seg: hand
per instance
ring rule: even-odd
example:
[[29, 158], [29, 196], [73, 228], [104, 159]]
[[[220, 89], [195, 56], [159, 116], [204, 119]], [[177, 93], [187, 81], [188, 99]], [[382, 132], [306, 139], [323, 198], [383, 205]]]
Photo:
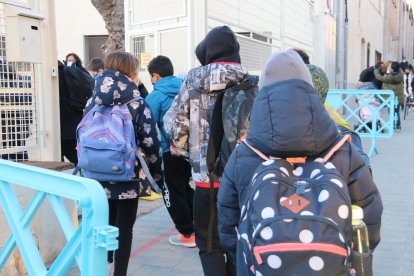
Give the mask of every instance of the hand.
[[173, 145], [170, 145], [170, 151], [173, 156], [180, 156], [181, 155]]

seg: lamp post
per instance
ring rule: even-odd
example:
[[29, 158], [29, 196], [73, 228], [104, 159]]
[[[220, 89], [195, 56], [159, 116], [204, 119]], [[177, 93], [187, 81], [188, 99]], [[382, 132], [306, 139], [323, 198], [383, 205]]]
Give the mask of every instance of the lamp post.
[[348, 13], [347, 0], [344, 0], [345, 10], [344, 9], [345, 14], [344, 35], [344, 57], [343, 64], [344, 62], [343, 75], [343, 89], [347, 89], [347, 69], [348, 45]]

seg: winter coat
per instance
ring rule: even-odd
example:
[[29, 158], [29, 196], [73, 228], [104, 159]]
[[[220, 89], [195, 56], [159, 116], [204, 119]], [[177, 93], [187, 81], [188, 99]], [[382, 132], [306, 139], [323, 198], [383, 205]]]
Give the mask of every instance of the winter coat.
[[[157, 128], [150, 109], [148, 105], [140, 95], [137, 85], [128, 77], [120, 73], [109, 70], [105, 70], [100, 78], [96, 82], [94, 93], [93, 97], [89, 100], [85, 109], [85, 114], [95, 106], [95, 104], [102, 105], [109, 107], [119, 104], [127, 104], [132, 117], [135, 128], [136, 142], [142, 150], [147, 159], [150, 172], [159, 187], [162, 188], [164, 179], [163, 175], [162, 154]], [[106, 182], [101, 183], [104, 188], [108, 198], [116, 200], [137, 198], [144, 190], [150, 189], [148, 181], [140, 165], [136, 160], [135, 165], [135, 176], [133, 181], [120, 183]]]
[[[260, 90], [253, 105], [249, 130], [247, 136], [247, 140], [251, 145], [267, 155], [281, 158], [310, 156], [315, 157], [321, 156], [340, 139], [336, 126], [329, 116], [315, 90], [311, 85], [302, 80], [291, 79], [275, 83]], [[241, 207], [246, 200], [248, 187], [254, 172], [258, 166], [264, 161], [243, 143], [233, 151], [227, 164], [222, 178], [217, 200], [220, 242], [222, 247], [235, 259], [237, 244], [237, 235], [235, 229], [239, 223]], [[382, 202], [377, 188], [364, 161], [355, 148], [351, 143], [346, 143], [334, 154], [330, 160], [347, 183], [352, 204], [360, 206], [364, 209], [364, 220], [368, 227], [371, 247], [375, 248], [380, 240], [380, 231], [382, 207]], [[238, 267], [238, 271], [242, 270], [246, 268]]]
[[[382, 89], [382, 81], [376, 78], [375, 73], [374, 75], [374, 70], [376, 70], [375, 66], [372, 66], [365, 69], [360, 73], [359, 80], [361, 82], [372, 82], [376, 89]], [[380, 72], [379, 73], [382, 75]]]
[[208, 172], [206, 160], [208, 142], [210, 127], [210, 121], [217, 96], [217, 92], [238, 83], [247, 73], [247, 69], [239, 64], [231, 63], [213, 63], [190, 70], [179, 94], [164, 117], [164, 126], [166, 131], [171, 138], [171, 141], [180, 153], [184, 156], [189, 156], [190, 162], [192, 167], [193, 179], [197, 182], [208, 182]]
[[161, 142], [164, 153], [169, 152], [169, 148], [168, 143], [170, 143], [164, 139], [170, 140], [164, 128], [164, 123], [163, 119], [165, 114], [169, 109], [175, 97], [180, 90], [182, 84], [181, 80], [174, 76], [169, 76], [161, 79], [156, 82], [154, 86], [154, 90], [145, 98], [145, 100], [151, 109], [154, 120], [158, 125], [159, 129], [161, 133]]
[[401, 70], [397, 73], [391, 73], [383, 75], [382, 76], [377, 68], [374, 72], [376, 79], [382, 81], [383, 83], [382, 89], [385, 90], [392, 90], [398, 98], [398, 101], [400, 105], [404, 105], [404, 86], [403, 82], [404, 74], [402, 70]]
[[[76, 90], [82, 84], [78, 84], [77, 81], [69, 71], [67, 66], [62, 63], [63, 62], [58, 61], [59, 88], [59, 95], [60, 117], [60, 125], [61, 139], [76, 139], [76, 130], [77, 126], [80, 122], [83, 116], [83, 110], [72, 108], [70, 104], [69, 97], [69, 90]], [[90, 91], [89, 98], [92, 96], [92, 92], [94, 88], [94, 79], [90, 75], [84, 68], [80, 67], [74, 67], [70, 69], [72, 70], [83, 71], [79, 74], [86, 74], [90, 76], [91, 83], [89, 83], [90, 87]]]

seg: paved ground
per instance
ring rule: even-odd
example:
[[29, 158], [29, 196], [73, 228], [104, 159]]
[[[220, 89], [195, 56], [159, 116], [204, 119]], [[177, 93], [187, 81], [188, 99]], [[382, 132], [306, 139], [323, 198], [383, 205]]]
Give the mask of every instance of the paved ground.
[[[375, 252], [374, 263], [374, 271], [376, 276], [409, 276], [414, 275], [414, 143], [414, 111], [402, 124], [403, 131], [394, 135], [391, 139], [379, 139], [378, 144], [379, 154], [371, 157], [374, 177], [382, 196], [384, 207], [382, 233], [382, 241]], [[139, 218], [135, 224], [133, 250], [129, 270], [129, 275], [175, 275], [179, 276], [190, 275], [203, 275], [200, 263], [196, 249], [186, 249], [168, 245], [167, 237], [174, 231], [173, 225], [165, 208], [162, 207], [150, 213]], [[140, 208], [144, 208], [153, 203], [140, 201]], [[370, 146], [370, 140], [364, 140], [364, 147], [368, 150]]]

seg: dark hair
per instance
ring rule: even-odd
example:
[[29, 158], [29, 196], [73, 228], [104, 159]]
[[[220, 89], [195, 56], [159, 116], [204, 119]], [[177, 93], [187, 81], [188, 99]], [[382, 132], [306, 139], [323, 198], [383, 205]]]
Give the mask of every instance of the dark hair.
[[401, 67], [399, 63], [394, 61], [393, 63], [392, 61], [391, 67], [392, 71], [397, 73], [398, 72], [399, 72]]
[[151, 60], [147, 67], [148, 70], [150, 74], [151, 75], [155, 73], [159, 74], [162, 77], [173, 76], [174, 72], [173, 66], [171, 61], [168, 57], [159, 55]]
[[138, 58], [131, 54], [123, 51], [117, 51], [111, 53], [106, 56], [105, 61], [105, 69], [109, 69], [114, 71], [118, 71], [123, 74], [131, 78], [135, 77], [137, 75], [137, 71], [139, 66], [139, 62]]
[[95, 58], [91, 59], [88, 66], [88, 70], [97, 72], [97, 71], [101, 69], [103, 70], [104, 68], [104, 63], [102, 59], [98, 58]]
[[411, 70], [413, 70], [413, 66], [410, 64], [409, 63], [408, 68]]
[[82, 62], [78, 55], [74, 53], [69, 53], [68, 55], [67, 53], [65, 60], [65, 64], [67, 64], [67, 61], [69, 56], [73, 56], [74, 57], [76, 61], [76, 65], [80, 67], [82, 67]]
[[304, 63], [306, 64], [310, 64], [308, 53], [307, 55], [303, 50], [296, 48], [291, 49], [298, 53], [301, 57]]

